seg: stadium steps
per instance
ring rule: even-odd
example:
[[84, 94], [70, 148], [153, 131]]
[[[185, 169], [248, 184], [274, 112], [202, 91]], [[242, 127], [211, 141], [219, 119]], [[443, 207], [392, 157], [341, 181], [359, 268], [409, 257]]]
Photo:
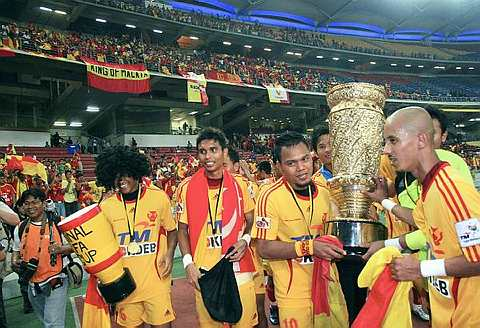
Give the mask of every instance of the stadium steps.
[[[35, 156], [37, 160], [41, 161], [47, 159], [54, 160], [58, 163], [62, 158], [69, 162], [72, 157], [65, 148], [39, 147], [15, 147], [17, 155]], [[95, 157], [91, 154], [81, 154], [81, 160], [83, 165], [83, 169], [84, 175], [87, 181], [95, 180]], [[0, 152], [5, 152], [7, 147], [3, 146], [4, 147], [0, 147]]]

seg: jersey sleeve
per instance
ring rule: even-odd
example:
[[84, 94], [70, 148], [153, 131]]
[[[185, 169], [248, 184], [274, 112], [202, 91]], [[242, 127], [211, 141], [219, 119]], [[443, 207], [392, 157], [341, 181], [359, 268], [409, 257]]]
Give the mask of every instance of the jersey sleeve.
[[176, 223], [173, 217], [173, 215], [171, 211], [170, 202], [168, 195], [165, 194], [167, 193], [162, 192], [160, 197], [161, 199], [161, 214], [160, 212], [162, 225], [167, 231], [171, 231], [176, 229]]
[[414, 209], [413, 208], [412, 215], [415, 223], [419, 230], [420, 230], [426, 235], [428, 235], [428, 229], [425, 220], [423, 205], [421, 198], [419, 198]]
[[256, 205], [255, 214], [255, 218], [251, 233], [252, 237], [259, 239], [268, 240], [276, 240], [278, 235], [279, 221], [279, 217], [275, 208], [274, 200], [269, 192], [267, 188], [259, 197], [259, 199]]
[[186, 203], [186, 198], [188, 183], [185, 183], [187, 184], [181, 186], [181, 189], [179, 186], [179, 191], [177, 195], [176, 213], [176, 217], [179, 223], [180, 222], [188, 225], [188, 219]]
[[255, 205], [254, 201], [252, 197], [252, 192], [249, 188], [248, 182], [239, 179], [238, 181], [240, 186], [242, 190], [244, 205], [244, 213], [248, 213], [254, 210], [255, 209]]
[[480, 262], [480, 196], [476, 189], [468, 183], [461, 183], [454, 186], [458, 189], [454, 190], [458, 202], [458, 206], [457, 210], [459, 214], [456, 217], [455, 228], [456, 234], [464, 255], [469, 262]]

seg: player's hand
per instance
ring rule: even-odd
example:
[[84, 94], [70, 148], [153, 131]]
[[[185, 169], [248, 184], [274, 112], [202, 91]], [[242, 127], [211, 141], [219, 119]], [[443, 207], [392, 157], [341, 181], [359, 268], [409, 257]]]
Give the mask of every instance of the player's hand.
[[394, 258], [390, 266], [392, 273], [392, 278], [398, 281], [413, 281], [422, 278], [421, 273], [420, 267], [420, 263], [414, 256], [410, 255], [408, 256], [403, 256]]
[[346, 253], [344, 250], [334, 245], [315, 240], [314, 243], [314, 256], [325, 259], [330, 260], [337, 259], [341, 259]]
[[386, 198], [388, 198], [387, 186], [387, 182], [385, 178], [381, 177], [377, 177], [373, 180], [375, 180], [375, 185], [374, 190], [370, 191], [362, 191], [362, 193], [370, 198], [374, 201], [379, 203]]
[[193, 262], [186, 267], [186, 273], [188, 282], [196, 289], [199, 291], [200, 291], [200, 287], [198, 281], [201, 275], [200, 271], [197, 268]]
[[235, 262], [240, 260], [243, 256], [248, 246], [246, 241], [242, 239], [240, 239], [232, 246], [233, 250], [224, 256], [230, 260], [230, 262]]
[[159, 272], [160, 278], [164, 278], [170, 275], [171, 272], [173, 267], [173, 262], [172, 257], [166, 254], [160, 258], [158, 262]]
[[370, 257], [374, 254], [379, 250], [385, 247], [385, 241], [383, 240], [379, 240], [381, 241], [376, 241], [372, 242], [369, 246], [369, 248], [365, 254], [361, 257], [366, 261], [368, 261]]

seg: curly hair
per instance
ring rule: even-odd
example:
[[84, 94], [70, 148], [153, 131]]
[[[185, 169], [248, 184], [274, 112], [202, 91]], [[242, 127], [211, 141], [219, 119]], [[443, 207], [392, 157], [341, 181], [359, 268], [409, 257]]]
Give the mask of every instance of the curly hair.
[[130, 176], [139, 181], [144, 176], [148, 176], [150, 172], [150, 167], [149, 162], [146, 156], [127, 146], [117, 146], [108, 148], [96, 158], [96, 175], [98, 184], [112, 190], [115, 186], [115, 180], [120, 176]]

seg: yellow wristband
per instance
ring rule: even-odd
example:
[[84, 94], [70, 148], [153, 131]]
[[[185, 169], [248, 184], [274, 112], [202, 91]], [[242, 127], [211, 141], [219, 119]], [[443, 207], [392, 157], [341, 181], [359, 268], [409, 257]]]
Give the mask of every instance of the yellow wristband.
[[300, 257], [306, 256], [313, 255], [313, 240], [305, 240], [303, 241], [299, 241], [295, 242], [295, 251], [297, 256]]

